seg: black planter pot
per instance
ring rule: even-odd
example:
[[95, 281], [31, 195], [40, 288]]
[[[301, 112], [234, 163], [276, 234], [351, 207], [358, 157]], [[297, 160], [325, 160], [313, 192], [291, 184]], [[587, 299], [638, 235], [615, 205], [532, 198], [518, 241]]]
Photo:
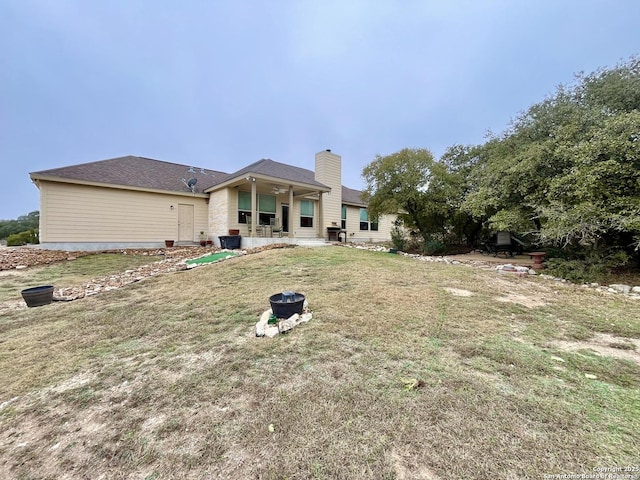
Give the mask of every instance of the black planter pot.
[[269, 298], [273, 314], [278, 318], [288, 318], [295, 314], [302, 314], [305, 297], [302, 293], [284, 292], [273, 295]]
[[221, 248], [229, 249], [233, 250], [234, 249], [240, 249], [241, 245], [241, 235], [229, 235], [227, 236], [219, 236]]
[[42, 286], [34, 287], [22, 290], [21, 293], [23, 298], [27, 304], [28, 307], [34, 307], [46, 305], [51, 304], [53, 297], [54, 286], [49, 285], [47, 286]]

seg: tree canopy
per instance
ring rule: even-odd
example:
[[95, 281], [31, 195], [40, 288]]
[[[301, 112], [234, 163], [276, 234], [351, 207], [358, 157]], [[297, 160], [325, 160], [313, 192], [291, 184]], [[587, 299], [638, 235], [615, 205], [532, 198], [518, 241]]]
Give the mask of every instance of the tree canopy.
[[535, 105], [515, 119], [508, 131], [479, 147], [479, 164], [474, 170], [474, 188], [463, 201], [463, 208], [477, 217], [485, 217], [495, 229], [520, 231], [527, 230], [535, 233], [539, 241], [564, 246], [591, 248], [612, 247], [639, 248], [640, 238], [640, 61], [633, 59], [610, 70], [601, 70], [589, 75], [579, 75], [572, 87], [559, 87], [554, 95]]
[[0, 220], [0, 239], [5, 239], [10, 235], [30, 230], [38, 230], [39, 226], [39, 211], [33, 211], [26, 215], [22, 215], [14, 220]]
[[383, 214], [397, 214], [405, 226], [420, 236], [424, 244], [445, 242], [449, 236], [459, 238], [473, 228], [474, 220], [459, 208], [464, 193], [468, 187], [462, 174], [468, 167], [465, 163], [464, 153], [469, 154], [464, 147], [452, 147], [442, 161], [436, 162], [431, 152], [426, 149], [405, 149], [385, 157], [379, 156], [363, 170], [363, 176], [366, 182], [365, 198], [368, 202], [371, 215], [376, 216]]
[[633, 58], [614, 67], [576, 76], [572, 85], [558, 87], [554, 93], [517, 116], [504, 133], [492, 136], [481, 146], [451, 146], [438, 161], [426, 149], [406, 149], [384, 157], [379, 156], [363, 170], [370, 207], [377, 213], [403, 212], [403, 218], [410, 228], [415, 228], [426, 238], [440, 233], [443, 239], [453, 232], [473, 244], [481, 224], [490, 229], [526, 233], [539, 245], [553, 245], [575, 252], [620, 253], [640, 259], [640, 59]]

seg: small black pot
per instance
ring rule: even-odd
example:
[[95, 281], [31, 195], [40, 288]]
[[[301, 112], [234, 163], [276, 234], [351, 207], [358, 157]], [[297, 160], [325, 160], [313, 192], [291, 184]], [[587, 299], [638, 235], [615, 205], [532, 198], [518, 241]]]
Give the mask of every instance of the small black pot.
[[21, 293], [23, 298], [27, 304], [28, 307], [34, 307], [46, 305], [51, 304], [53, 297], [54, 286], [50, 285], [46, 286], [42, 286], [34, 287], [22, 290]]

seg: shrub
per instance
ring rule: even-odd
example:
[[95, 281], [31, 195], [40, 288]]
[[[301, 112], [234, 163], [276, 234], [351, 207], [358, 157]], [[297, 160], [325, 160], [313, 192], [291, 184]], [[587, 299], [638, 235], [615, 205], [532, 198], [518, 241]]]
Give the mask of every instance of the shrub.
[[421, 249], [424, 254], [429, 255], [435, 255], [444, 253], [445, 247], [443, 243], [435, 239], [429, 238], [424, 241]]
[[546, 261], [547, 273], [566, 279], [575, 283], [579, 283], [599, 281], [615, 270], [626, 265], [629, 261], [629, 257], [624, 251], [615, 251], [605, 255], [593, 253], [588, 256], [580, 258], [551, 258]]
[[7, 238], [7, 246], [19, 246], [29, 244], [39, 244], [38, 231], [34, 229], [29, 230], [10, 235]]
[[393, 224], [393, 227], [391, 231], [391, 240], [393, 248], [394, 248], [400, 251], [405, 251], [408, 244], [406, 234], [403, 226], [403, 222], [399, 219], [396, 219]]

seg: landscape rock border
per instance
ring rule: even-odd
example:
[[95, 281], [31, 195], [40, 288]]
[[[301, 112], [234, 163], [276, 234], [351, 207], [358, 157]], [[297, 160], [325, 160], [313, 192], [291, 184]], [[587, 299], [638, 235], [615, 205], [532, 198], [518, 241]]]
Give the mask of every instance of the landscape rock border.
[[[513, 274], [519, 277], [534, 275], [546, 280], [576, 285], [565, 279], [537, 272], [533, 269], [525, 266], [519, 266], [511, 264], [503, 264], [495, 265], [489, 262], [484, 262], [476, 260], [465, 260], [455, 259], [445, 256], [430, 256], [397, 251], [397, 254], [414, 259], [418, 261], [444, 263], [454, 265], [461, 265], [494, 270], [498, 273], [503, 274]], [[640, 286], [633, 286], [621, 284], [613, 284], [606, 286], [595, 283], [587, 283], [579, 285], [583, 288], [589, 288], [604, 294], [619, 294], [632, 299], [640, 300]], [[361, 243], [336, 243], [336, 245], [352, 248], [373, 251], [390, 253], [390, 248], [381, 245]]]
[[[75, 252], [47, 250], [31, 247], [0, 249], [0, 270], [16, 270], [23, 271], [29, 267], [50, 265], [58, 262], [75, 260], [80, 257], [95, 254], [110, 254], [156, 256], [164, 256], [164, 259], [147, 264], [137, 268], [93, 279], [80, 285], [55, 288], [53, 298], [53, 302], [65, 302], [79, 299], [106, 291], [110, 291], [161, 274], [183, 271], [194, 268], [272, 249], [291, 248], [291, 244], [272, 244], [251, 249], [239, 250], [220, 249], [215, 247], [203, 247], [193, 246], [150, 249], [124, 249], [87, 252]], [[186, 264], [186, 260], [227, 251], [235, 254], [212, 262], [190, 265]], [[0, 311], [27, 308], [26, 302], [17, 300], [0, 303]]]

